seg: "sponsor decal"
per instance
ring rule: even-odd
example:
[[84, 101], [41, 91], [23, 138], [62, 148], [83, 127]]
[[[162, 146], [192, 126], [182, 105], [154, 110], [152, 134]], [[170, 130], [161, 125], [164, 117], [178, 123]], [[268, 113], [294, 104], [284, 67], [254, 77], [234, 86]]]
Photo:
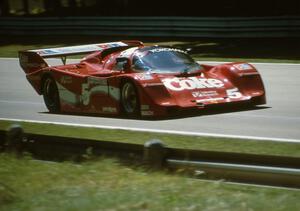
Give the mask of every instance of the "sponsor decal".
[[111, 47], [115, 47], [126, 46], [128, 45], [122, 42], [111, 42], [113, 43], [109, 43], [107, 44]]
[[33, 50], [42, 56], [50, 55], [65, 54], [76, 53], [85, 52], [101, 50], [104, 49], [96, 45], [83, 45], [81, 46], [73, 46], [69, 47], [57, 48], [49, 49]]
[[162, 83], [146, 83], [142, 85], [144, 86], [142, 87], [148, 87], [161, 86], [164, 84]]
[[154, 112], [152, 111], [141, 111], [141, 115], [144, 116], [153, 116], [154, 114]]
[[224, 83], [221, 81], [217, 79], [207, 78], [198, 78], [196, 77], [180, 78], [175, 77], [173, 78], [162, 79], [164, 86], [173, 91], [193, 90], [196, 89], [215, 88], [219, 88], [224, 87]]
[[201, 97], [209, 97], [218, 95], [218, 92], [214, 90], [210, 91], [196, 91], [192, 92], [192, 96], [196, 98]]
[[196, 100], [197, 103], [208, 102], [213, 103], [217, 103], [217, 102], [225, 99], [223, 98], [219, 97], [221, 98], [214, 98], [202, 99]]
[[49, 54], [53, 54], [60, 53], [60, 51], [56, 50], [47, 49], [43, 50], [37, 53], [40, 54], [45, 54], [43, 55]]
[[171, 48], [154, 48], [156, 49], [152, 49], [148, 51], [153, 53], [164, 52], [172, 52], [170, 51], [184, 53], [186, 54], [187, 52], [184, 51], [179, 49]]
[[246, 63], [242, 63], [244, 64], [234, 64], [233, 67], [237, 68], [239, 70], [250, 70], [254, 68], [250, 65]]
[[67, 54], [74, 53], [89, 52], [103, 50], [105, 46], [106, 48], [111, 47], [127, 46], [128, 45], [122, 42], [112, 42], [110, 43], [95, 44], [85, 45], [75, 46], [56, 48], [46, 49], [30, 50], [31, 52], [35, 52], [41, 55], [42, 56], [52, 55]]
[[148, 105], [141, 105], [141, 110], [149, 110], [150, 106]]
[[136, 74], [134, 78], [137, 80], [152, 80], [153, 78], [151, 74], [143, 73], [139, 74]]
[[150, 105], [148, 105], [144, 104], [146, 105], [141, 105], [141, 115], [144, 116], [153, 116], [154, 114], [154, 112], [152, 111], [148, 109], [150, 109]]
[[112, 43], [107, 43], [99, 44], [99, 47], [103, 48], [103, 49], [115, 47], [126, 46], [128, 45], [122, 42], [110, 42]]
[[103, 107], [102, 110], [103, 112], [108, 113], [116, 113], [117, 112], [117, 108], [115, 107]]

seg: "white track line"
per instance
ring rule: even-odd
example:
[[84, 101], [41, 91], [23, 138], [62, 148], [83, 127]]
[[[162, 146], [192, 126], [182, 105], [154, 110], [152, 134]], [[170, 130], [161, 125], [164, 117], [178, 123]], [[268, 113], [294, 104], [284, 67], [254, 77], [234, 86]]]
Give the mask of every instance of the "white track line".
[[300, 140], [296, 139], [279, 138], [265, 137], [254, 136], [232, 135], [225, 134], [209, 133], [196, 132], [182, 131], [166, 130], [154, 129], [140, 128], [130, 127], [112, 126], [98, 125], [86, 124], [66, 123], [51, 121], [28, 120], [24, 119], [16, 119], [4, 118], [0, 118], [0, 120], [10, 121], [21, 122], [33, 123], [48, 124], [60, 125], [69, 126], [83, 127], [96, 128], [103, 129], [120, 130], [124, 130], [136, 132], [141, 132], [160, 133], [171, 134], [175, 135], [196, 136], [212, 137], [219, 138], [243, 139], [248, 140], [252, 140], [271, 141], [275, 142], [296, 143], [300, 143]]

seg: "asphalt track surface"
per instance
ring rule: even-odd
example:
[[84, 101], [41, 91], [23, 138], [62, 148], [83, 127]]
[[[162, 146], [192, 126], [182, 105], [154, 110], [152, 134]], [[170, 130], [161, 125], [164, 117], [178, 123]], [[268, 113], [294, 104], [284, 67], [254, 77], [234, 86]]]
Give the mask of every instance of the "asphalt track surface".
[[25, 77], [25, 73], [21, 69], [17, 59], [9, 59], [1, 58], [0, 63], [0, 118], [40, 121], [82, 124], [109, 127], [133, 128], [145, 130], [164, 130], [178, 132], [200, 134], [207, 134], [225, 136], [237, 136], [269, 138], [295, 141], [300, 140], [300, 65], [294, 64], [269, 64], [255, 63], [254, 65], [259, 71], [263, 78], [266, 90], [268, 103], [263, 106], [259, 106], [253, 109], [235, 109], [215, 110], [183, 115], [167, 119], [151, 120], [128, 119], [116, 117], [104, 116], [94, 116], [53, 114], [48, 113], [47, 109], [44, 104], [42, 96], [37, 95]]

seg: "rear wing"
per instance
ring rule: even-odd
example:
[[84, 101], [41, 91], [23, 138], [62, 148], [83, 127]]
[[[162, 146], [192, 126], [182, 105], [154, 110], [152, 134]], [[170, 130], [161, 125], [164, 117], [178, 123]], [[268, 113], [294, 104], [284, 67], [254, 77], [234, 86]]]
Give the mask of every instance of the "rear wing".
[[30, 73], [49, 66], [45, 60], [45, 58], [60, 58], [65, 65], [67, 56], [75, 55], [86, 54], [98, 51], [102, 51], [107, 49], [124, 47], [129, 46], [139, 46], [144, 44], [139, 41], [121, 41], [119, 42], [102, 43], [96, 44], [83, 45], [64, 47], [41, 49], [31, 50], [19, 51], [19, 59], [20, 65], [26, 74]]

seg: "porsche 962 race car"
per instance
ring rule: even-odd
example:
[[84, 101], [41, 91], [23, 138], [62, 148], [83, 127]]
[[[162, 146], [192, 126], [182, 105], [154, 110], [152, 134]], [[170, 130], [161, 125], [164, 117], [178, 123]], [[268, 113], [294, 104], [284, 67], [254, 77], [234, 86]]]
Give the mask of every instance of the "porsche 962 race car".
[[[158, 116], [167, 115], [176, 110], [196, 108], [202, 109], [217, 104], [222, 105], [244, 102], [254, 105], [266, 104], [265, 89], [259, 73], [250, 63], [228, 63], [214, 66], [196, 63], [185, 51], [176, 48], [155, 46], [145, 46], [139, 41], [122, 41], [116, 42], [56, 48], [19, 51], [20, 65], [25, 72], [28, 80], [38, 94], [43, 95], [45, 104], [50, 112], [68, 112], [112, 114], [124, 114], [128, 116]], [[77, 54], [86, 55], [81, 61], [66, 65], [66, 57]], [[60, 57], [63, 64], [51, 66], [46, 59]]]

